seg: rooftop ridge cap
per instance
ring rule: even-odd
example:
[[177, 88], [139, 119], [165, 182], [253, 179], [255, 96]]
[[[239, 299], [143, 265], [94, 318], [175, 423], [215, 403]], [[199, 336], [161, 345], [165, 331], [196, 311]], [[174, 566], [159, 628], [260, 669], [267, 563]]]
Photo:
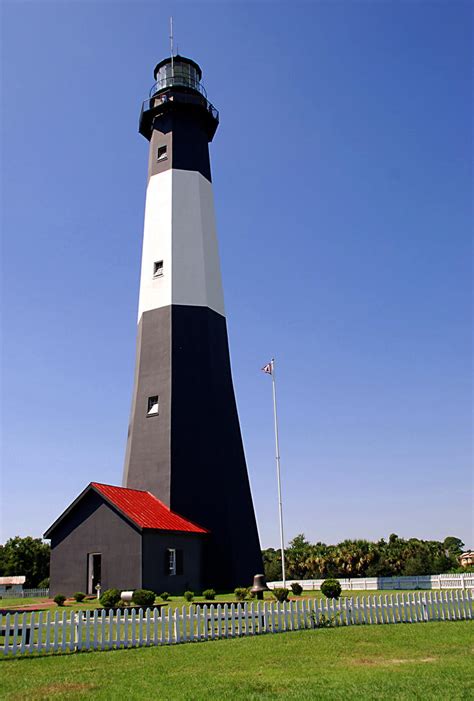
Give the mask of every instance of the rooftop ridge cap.
[[92, 482], [89, 484], [94, 485], [103, 486], [107, 487], [111, 487], [115, 489], [119, 489], [129, 491], [151, 494], [148, 490], [143, 490], [132, 488], [115, 485], [104, 483], [96, 482]]

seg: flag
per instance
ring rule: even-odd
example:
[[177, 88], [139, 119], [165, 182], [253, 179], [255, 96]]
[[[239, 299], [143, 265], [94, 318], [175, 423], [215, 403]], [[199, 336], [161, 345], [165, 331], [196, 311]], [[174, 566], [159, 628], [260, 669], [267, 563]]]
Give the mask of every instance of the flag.
[[271, 362], [267, 364], [262, 368], [262, 371], [269, 374], [272, 374], [272, 364]]

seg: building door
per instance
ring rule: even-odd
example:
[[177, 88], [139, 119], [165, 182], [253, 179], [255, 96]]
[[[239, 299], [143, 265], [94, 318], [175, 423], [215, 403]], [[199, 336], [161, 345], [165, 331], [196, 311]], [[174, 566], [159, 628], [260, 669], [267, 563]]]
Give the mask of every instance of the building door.
[[101, 583], [101, 553], [90, 553], [88, 556], [88, 595], [95, 594], [97, 593], [96, 586]]

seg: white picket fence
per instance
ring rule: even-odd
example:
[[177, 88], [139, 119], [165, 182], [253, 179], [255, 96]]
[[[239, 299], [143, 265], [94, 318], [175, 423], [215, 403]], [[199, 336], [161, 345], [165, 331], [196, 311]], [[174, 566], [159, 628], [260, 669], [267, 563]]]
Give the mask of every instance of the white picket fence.
[[[425, 590], [474, 589], [474, 573], [459, 574], [448, 574], [417, 576], [350, 578], [338, 578], [343, 591], [420, 589]], [[296, 582], [302, 586], [303, 590], [315, 591], [320, 589], [324, 579], [308, 579], [306, 580], [287, 580], [285, 585], [289, 587], [292, 583]], [[283, 586], [283, 581], [274, 581], [267, 583], [270, 589], [278, 588]]]
[[0, 608], [1, 606], [1, 600], [11, 598], [30, 598], [34, 597], [45, 598], [49, 598], [49, 589], [48, 588], [44, 589], [25, 589], [17, 591], [6, 591], [0, 592]]
[[332, 625], [384, 624], [473, 619], [473, 594], [469, 591], [439, 592], [386, 595], [342, 598], [338, 600], [320, 599], [302, 599], [281, 604], [276, 602], [255, 602], [235, 605], [221, 604], [162, 609], [117, 612], [101, 610], [90, 610], [69, 614], [65, 611], [43, 611], [32, 613], [0, 615], [0, 651], [5, 655], [18, 655], [36, 653], [67, 652], [164, 645], [314, 628]]

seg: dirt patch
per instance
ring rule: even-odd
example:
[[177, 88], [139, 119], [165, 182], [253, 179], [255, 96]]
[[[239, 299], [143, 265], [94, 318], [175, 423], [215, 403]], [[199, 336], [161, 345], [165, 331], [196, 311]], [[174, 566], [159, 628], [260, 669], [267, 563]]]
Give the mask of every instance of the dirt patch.
[[385, 659], [375, 659], [363, 658], [351, 661], [351, 664], [357, 666], [386, 666], [407, 664], [420, 663], [429, 663], [436, 662], [438, 658], [430, 657], [424, 658], [400, 659], [399, 658]]
[[[48, 699], [52, 697], [64, 695], [74, 692], [92, 691], [98, 688], [96, 684], [78, 683], [54, 683], [36, 688], [34, 692], [34, 699]], [[20, 695], [10, 696], [11, 701], [23, 701], [32, 696]]]

